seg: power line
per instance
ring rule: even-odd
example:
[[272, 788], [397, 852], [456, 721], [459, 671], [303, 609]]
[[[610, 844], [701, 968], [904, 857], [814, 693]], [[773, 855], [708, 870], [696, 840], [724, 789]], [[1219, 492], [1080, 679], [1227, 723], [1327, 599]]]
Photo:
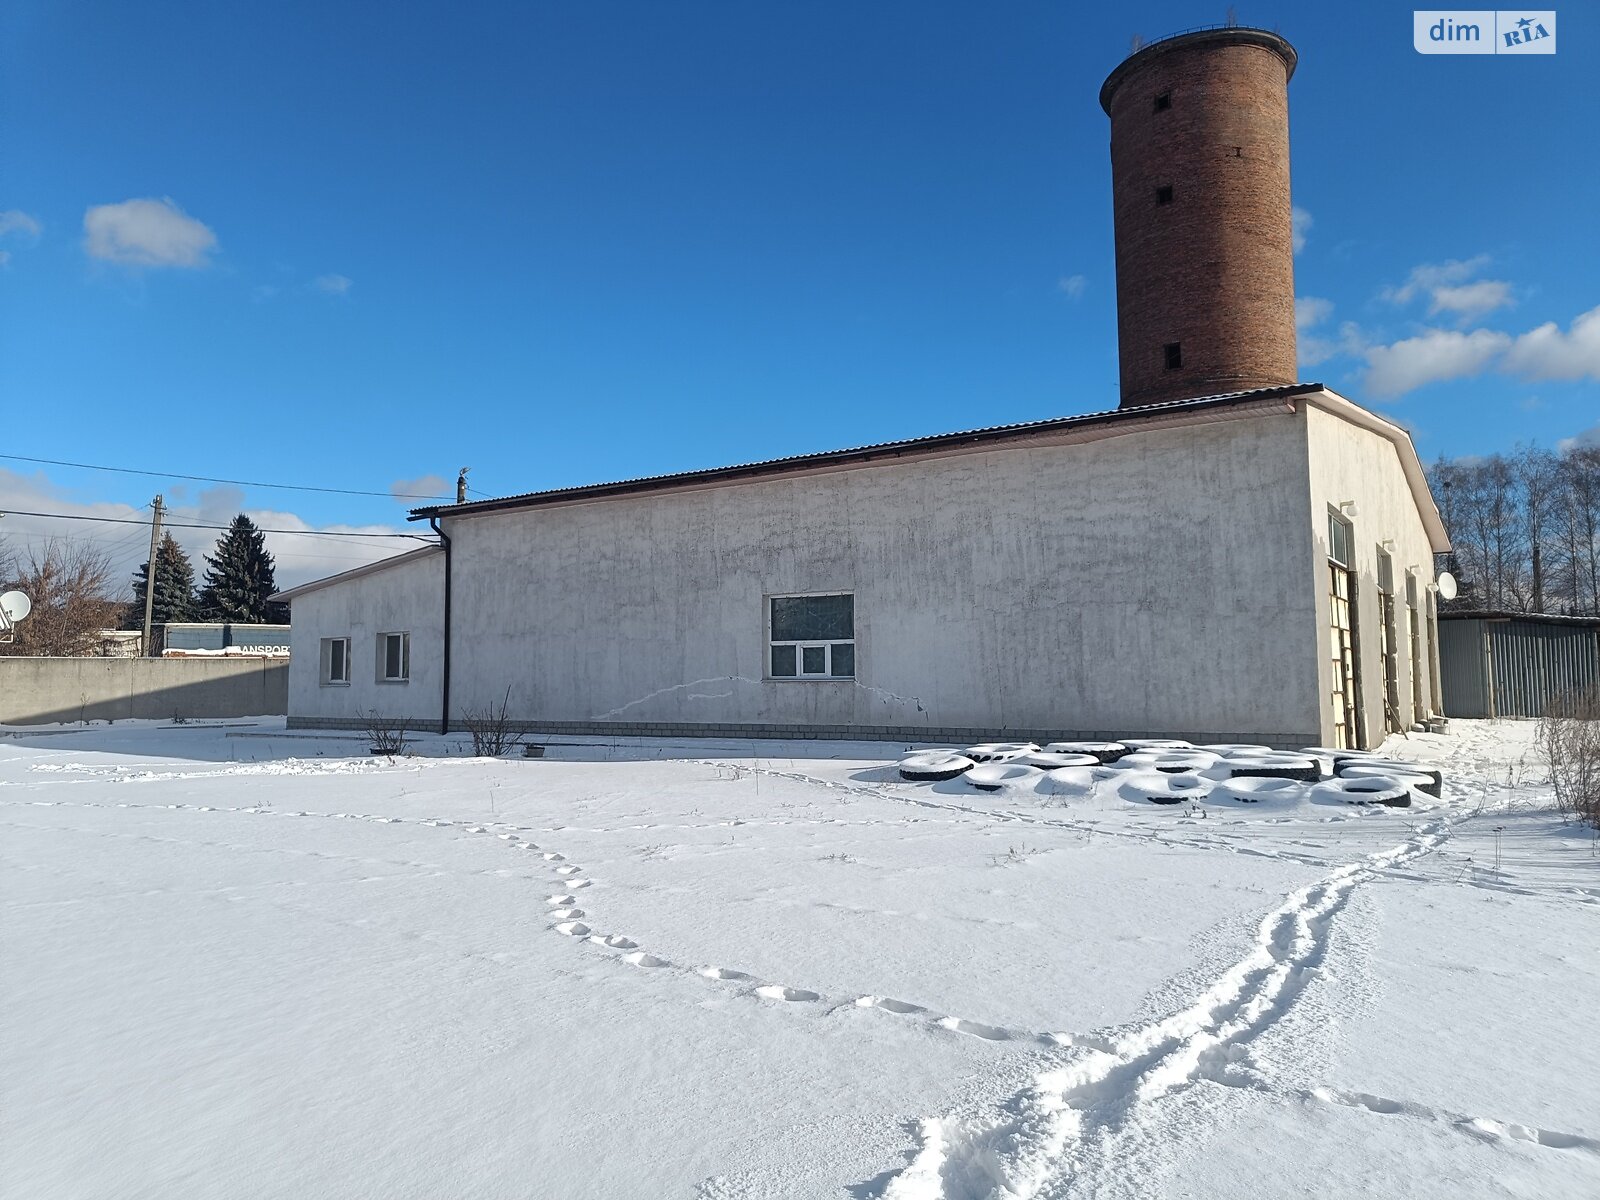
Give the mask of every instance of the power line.
[[0, 459], [14, 461], [143, 476], [155, 478], [226, 484], [238, 486], [332, 494], [370, 496], [398, 499], [440, 500], [454, 498], [440, 494], [424, 494], [384, 492], [305, 485], [280, 484], [123, 468], [0, 453]]
[[[264, 534], [350, 538], [367, 538], [406, 539], [432, 542], [431, 538], [420, 535], [404, 533], [363, 533], [352, 531], [340, 531], [257, 529]], [[49, 519], [121, 524], [149, 525], [149, 519], [107, 517], [56, 513], [34, 512], [6, 508], [3, 515], [10, 515]], [[232, 525], [196, 523], [164, 522], [165, 527], [227, 531]]]

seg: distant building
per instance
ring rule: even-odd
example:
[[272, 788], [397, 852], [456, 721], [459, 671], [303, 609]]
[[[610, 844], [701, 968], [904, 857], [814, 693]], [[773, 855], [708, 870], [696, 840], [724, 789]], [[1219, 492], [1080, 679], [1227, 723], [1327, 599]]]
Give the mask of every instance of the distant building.
[[254, 656], [287, 656], [291, 650], [290, 625], [223, 622], [169, 622], [157, 627], [153, 635], [164, 656], [227, 654]]
[[435, 730], [507, 701], [512, 717], [541, 732], [873, 738], [927, 741], [1160, 734], [1202, 741], [1368, 746], [1439, 711], [1432, 557], [1449, 543], [1406, 432], [1318, 384], [1296, 382], [1286, 86], [1297, 56], [1280, 36], [1230, 27], [1149, 44], [1113, 71], [1100, 96], [1111, 118], [1122, 395], [1119, 409], [760, 463], [416, 510], [444, 543], [279, 594], [294, 607], [288, 720], [295, 727], [360, 727], [371, 711]]

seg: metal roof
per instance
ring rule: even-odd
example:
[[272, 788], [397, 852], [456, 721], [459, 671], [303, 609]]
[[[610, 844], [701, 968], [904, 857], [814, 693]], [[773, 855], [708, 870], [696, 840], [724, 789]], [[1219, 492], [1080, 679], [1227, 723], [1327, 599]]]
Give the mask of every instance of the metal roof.
[[1437, 613], [1440, 621], [1451, 620], [1518, 621], [1545, 624], [1600, 628], [1600, 615], [1573, 615], [1502, 610], [1450, 610], [1442, 609]]
[[952, 451], [980, 444], [1024, 439], [1042, 434], [1138, 420], [1166, 414], [1195, 412], [1273, 399], [1285, 399], [1324, 390], [1321, 383], [1304, 383], [1234, 392], [1073, 416], [989, 427], [831, 451], [773, 459], [725, 467], [635, 478], [628, 480], [527, 493], [469, 503], [426, 506], [411, 510], [410, 520], [463, 516], [584, 499], [597, 499], [704, 483], [713, 483], [806, 470], [815, 467], [898, 457], [908, 453]]

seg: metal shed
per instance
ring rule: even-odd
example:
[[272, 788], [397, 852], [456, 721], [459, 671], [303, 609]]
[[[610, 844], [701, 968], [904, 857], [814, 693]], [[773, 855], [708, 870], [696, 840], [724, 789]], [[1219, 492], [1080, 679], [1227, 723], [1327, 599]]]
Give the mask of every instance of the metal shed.
[[1439, 613], [1439, 647], [1444, 711], [1449, 717], [1540, 717], [1552, 701], [1570, 693], [1600, 686], [1600, 618], [1499, 612]]
[[172, 622], [165, 625], [164, 651], [219, 651], [231, 648], [241, 648], [268, 652], [287, 653], [290, 642], [290, 626], [281, 624], [253, 624], [222, 622]]

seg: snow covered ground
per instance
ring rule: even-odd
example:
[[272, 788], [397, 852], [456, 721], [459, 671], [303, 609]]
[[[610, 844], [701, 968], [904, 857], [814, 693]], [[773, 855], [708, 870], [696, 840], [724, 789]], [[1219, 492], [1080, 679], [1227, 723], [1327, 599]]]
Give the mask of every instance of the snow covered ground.
[[1157, 807], [1120, 798], [1112, 781], [1083, 794], [900, 782], [882, 744], [666, 744], [554, 748], [545, 760], [474, 761], [451, 739], [422, 738], [419, 758], [374, 760], [357, 740], [284, 734], [280, 722], [9, 731], [0, 741], [4, 938], [0, 1062], [0, 1194], [33, 1200], [154, 1197], [827, 1197], [1596, 1196], [1600, 1185], [1600, 858], [1593, 835], [1554, 815], [1528, 724], [1456, 722], [1451, 736], [1395, 739], [1390, 749], [1446, 771], [1445, 798], [1400, 811], [1293, 802]]

